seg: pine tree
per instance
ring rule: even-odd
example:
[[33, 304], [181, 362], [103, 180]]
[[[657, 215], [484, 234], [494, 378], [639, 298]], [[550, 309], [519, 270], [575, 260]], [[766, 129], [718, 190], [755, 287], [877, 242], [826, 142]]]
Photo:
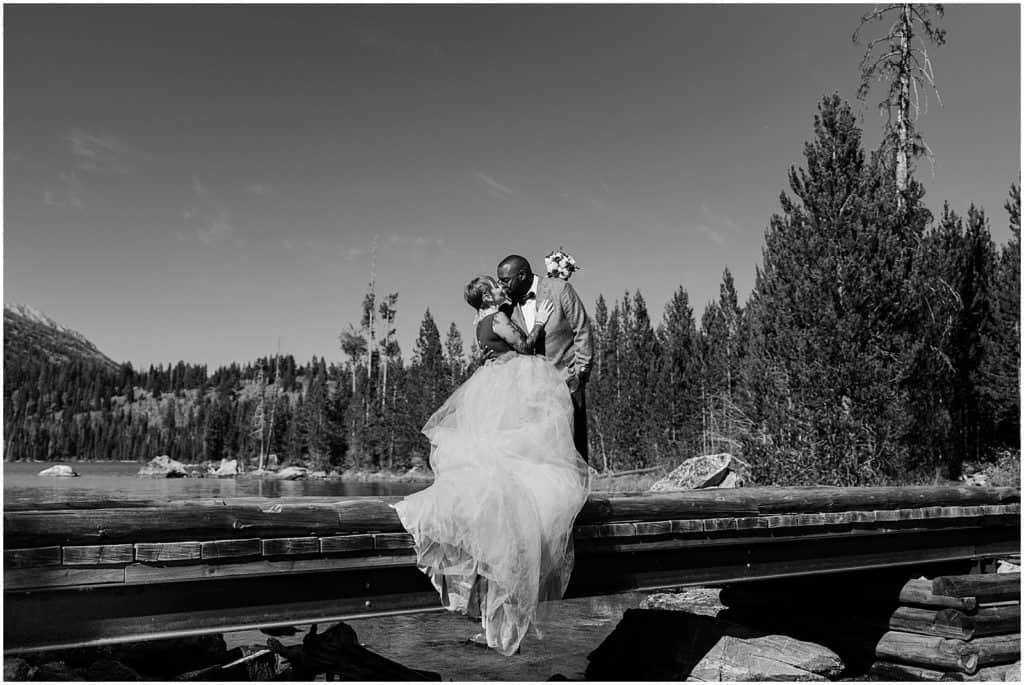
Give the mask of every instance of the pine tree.
[[449, 391], [453, 390], [463, 381], [466, 366], [461, 333], [453, 321], [449, 327], [445, 340], [445, 352], [444, 363], [447, 370], [448, 385]]
[[[854, 35], [854, 43], [858, 42], [860, 32], [872, 21], [894, 20], [885, 35], [870, 41], [860, 64], [861, 76], [858, 99], [866, 99], [873, 81], [887, 79], [890, 87], [878, 108], [886, 115], [886, 133], [885, 148], [891, 151], [897, 192], [901, 194], [907, 191], [911, 174], [911, 165], [914, 159], [930, 151], [914, 125], [921, 111], [920, 97], [930, 89], [938, 95], [926, 40], [938, 45], [945, 43], [945, 30], [935, 26], [931, 14], [943, 15], [943, 5], [934, 5], [931, 9], [926, 5], [906, 3], [879, 5], [862, 17], [860, 25]], [[898, 202], [902, 207], [903, 199], [898, 197]]]
[[915, 318], [912, 306], [915, 250], [928, 217], [920, 203], [921, 187], [911, 181], [899, 207], [877, 155], [869, 161], [861, 146], [861, 133], [849, 106], [836, 95], [822, 99], [814, 124], [815, 140], [805, 146], [806, 168], [790, 169], [789, 180], [794, 197], [781, 194], [782, 215], [772, 216], [750, 303], [752, 359], [747, 369], [750, 392], [761, 396], [757, 416], [765, 442], [774, 445], [757, 465], [761, 481], [776, 482], [791, 479], [850, 485], [871, 481], [900, 469], [906, 456], [902, 436]]
[[697, 439], [700, 432], [700, 417], [701, 361], [698, 335], [688, 292], [681, 285], [666, 305], [662, 324], [657, 331], [662, 352], [660, 369], [657, 375], [657, 402], [660, 432], [669, 448], [676, 458], [695, 456], [697, 449]]

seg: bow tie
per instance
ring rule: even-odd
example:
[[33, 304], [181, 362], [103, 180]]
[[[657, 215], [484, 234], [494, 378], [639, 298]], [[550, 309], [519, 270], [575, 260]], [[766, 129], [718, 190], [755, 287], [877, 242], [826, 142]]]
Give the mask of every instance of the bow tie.
[[519, 299], [518, 304], [522, 305], [531, 300], [536, 300], [536, 293], [531, 291], [531, 292], [526, 293], [523, 297]]

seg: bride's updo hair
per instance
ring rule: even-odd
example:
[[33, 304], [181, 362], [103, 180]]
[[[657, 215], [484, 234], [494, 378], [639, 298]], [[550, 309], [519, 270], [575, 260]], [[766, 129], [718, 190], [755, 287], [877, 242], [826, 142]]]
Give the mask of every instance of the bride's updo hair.
[[491, 277], [486, 275], [482, 275], [474, 278], [466, 285], [464, 295], [466, 302], [476, 310], [495, 305], [493, 292], [497, 287], [497, 281]]

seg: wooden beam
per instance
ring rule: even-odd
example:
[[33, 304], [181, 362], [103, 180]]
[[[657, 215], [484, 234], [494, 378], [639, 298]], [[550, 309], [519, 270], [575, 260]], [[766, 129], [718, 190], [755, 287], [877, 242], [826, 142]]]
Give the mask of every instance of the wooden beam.
[[930, 580], [923, 578], [909, 580], [900, 591], [899, 600], [904, 604], [944, 608], [951, 608], [970, 613], [977, 608], [977, 600], [972, 597], [959, 598], [942, 595], [936, 595], [933, 590], [933, 584]]
[[201, 560], [201, 543], [197, 541], [187, 541], [185, 542], [157, 543], [135, 543], [135, 560], [141, 562], [163, 562]]
[[134, 546], [130, 544], [108, 545], [68, 546], [62, 547], [62, 565], [67, 566], [96, 566], [108, 564], [126, 564], [134, 562]]
[[51, 568], [14, 569], [4, 571], [4, 591], [38, 588], [69, 587], [81, 587], [111, 584], [123, 584], [125, 579], [125, 568], [113, 568], [85, 569], [57, 567]]

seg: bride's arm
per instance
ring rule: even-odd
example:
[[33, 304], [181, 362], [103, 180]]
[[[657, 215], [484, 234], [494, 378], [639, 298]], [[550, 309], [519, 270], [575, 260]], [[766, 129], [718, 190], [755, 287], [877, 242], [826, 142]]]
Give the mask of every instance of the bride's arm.
[[528, 334], [520, 327], [503, 311], [498, 311], [493, 320], [493, 331], [520, 354], [533, 354], [536, 341], [553, 309], [551, 303], [546, 301], [537, 305], [537, 313], [533, 328]]

